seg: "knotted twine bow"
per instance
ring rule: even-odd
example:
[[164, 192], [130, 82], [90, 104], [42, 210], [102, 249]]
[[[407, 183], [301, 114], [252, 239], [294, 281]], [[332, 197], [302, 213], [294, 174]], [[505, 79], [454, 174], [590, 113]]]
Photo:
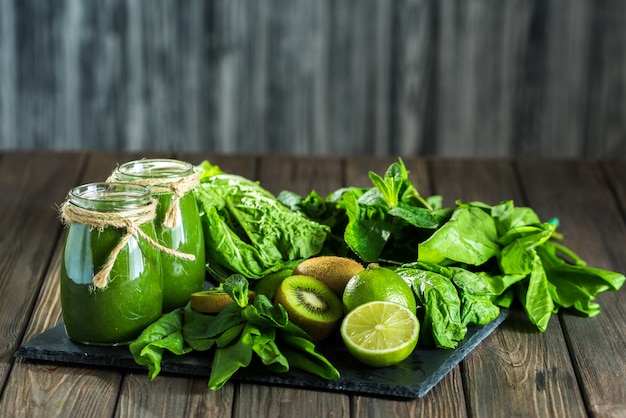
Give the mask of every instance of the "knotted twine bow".
[[108, 285], [110, 274], [117, 257], [132, 236], [136, 234], [142, 237], [151, 245], [159, 250], [175, 257], [190, 260], [196, 260], [194, 255], [176, 251], [160, 244], [141, 230], [140, 225], [154, 220], [156, 213], [157, 201], [152, 198], [150, 204], [143, 207], [114, 212], [102, 212], [85, 209], [65, 201], [60, 208], [61, 219], [64, 224], [79, 223], [102, 231], [104, 228], [111, 227], [119, 229], [126, 228], [126, 233], [112, 250], [106, 262], [91, 280], [94, 286], [101, 289]]
[[[148, 187], [153, 194], [164, 193], [173, 193], [174, 196], [166, 213], [162, 224], [169, 229], [177, 226], [178, 220], [177, 214], [180, 200], [185, 194], [200, 183], [198, 173], [193, 173], [184, 177], [174, 177], [170, 178], [166, 177], [132, 179], [130, 183], [136, 184]], [[117, 177], [115, 172], [105, 181], [109, 182], [113, 181], [118, 182], [123, 180]]]

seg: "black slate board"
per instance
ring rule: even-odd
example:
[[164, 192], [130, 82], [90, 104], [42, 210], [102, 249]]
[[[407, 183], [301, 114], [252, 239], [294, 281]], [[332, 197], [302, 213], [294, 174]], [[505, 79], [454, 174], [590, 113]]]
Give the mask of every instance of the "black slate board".
[[[418, 398], [423, 396], [431, 389], [485, 338], [504, 321], [508, 314], [508, 310], [502, 310], [500, 317], [484, 326], [470, 328], [466, 336], [455, 349], [434, 349], [418, 348], [403, 362], [395, 366], [380, 368], [365, 367], [350, 357], [340, 341], [330, 341], [319, 349], [334, 365], [342, 373], [339, 379], [331, 381], [297, 370], [293, 370], [287, 373], [271, 373], [261, 366], [252, 365], [236, 374], [232, 379], [240, 381], [363, 394], [379, 395], [397, 398]], [[148, 371], [144, 367], [136, 364], [127, 346], [109, 347], [92, 346], [75, 343], [66, 336], [63, 324], [59, 324], [23, 344], [15, 353], [15, 357], [72, 364], [111, 367], [115, 368]], [[209, 378], [210, 371], [210, 359], [201, 353], [191, 353], [184, 356], [165, 356], [162, 365], [162, 372]]]

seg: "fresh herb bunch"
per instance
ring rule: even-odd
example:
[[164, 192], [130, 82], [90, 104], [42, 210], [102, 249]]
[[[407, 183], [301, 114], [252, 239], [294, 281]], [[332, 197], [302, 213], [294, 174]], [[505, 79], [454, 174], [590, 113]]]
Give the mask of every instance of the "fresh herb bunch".
[[587, 266], [581, 258], [559, 241], [561, 237], [557, 232], [558, 220], [542, 222], [532, 208], [515, 206], [513, 201], [504, 201], [494, 206], [479, 202], [455, 202], [455, 207], [443, 208], [441, 196], [423, 198], [410, 180], [404, 162], [398, 158], [382, 177], [370, 171], [372, 186], [368, 188], [342, 188], [323, 198], [314, 191], [304, 198], [290, 191], [282, 191], [277, 198], [291, 209], [331, 228], [324, 252], [352, 255], [367, 263], [376, 262], [394, 267], [411, 285], [421, 305], [419, 309], [423, 324], [421, 341], [432, 341], [437, 347], [452, 348], [465, 336], [468, 324], [485, 324], [498, 316], [500, 308], [509, 308], [519, 300], [531, 322], [541, 331], [545, 331], [552, 314], [563, 308], [571, 309], [586, 317], [599, 314], [600, 306], [592, 300], [601, 292], [619, 290], [625, 281], [624, 275]]

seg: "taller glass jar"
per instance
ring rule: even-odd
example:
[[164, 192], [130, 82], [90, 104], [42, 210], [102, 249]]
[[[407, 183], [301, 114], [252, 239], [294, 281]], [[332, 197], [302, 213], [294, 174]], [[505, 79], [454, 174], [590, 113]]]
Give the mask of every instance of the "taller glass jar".
[[159, 318], [162, 312], [162, 289], [161, 252], [156, 246], [156, 233], [153, 222], [156, 212], [156, 202], [145, 187], [131, 184], [101, 183], [92, 183], [73, 188], [61, 208], [61, 217], [67, 228], [60, 273], [60, 288], [63, 320], [68, 337], [78, 342], [99, 345], [127, 344], [139, 335], [144, 328]]
[[157, 216], [154, 223], [160, 244], [179, 252], [193, 256], [193, 259], [187, 259], [168, 254], [162, 253], [163, 281], [163, 311], [168, 312], [176, 308], [184, 306], [189, 301], [191, 293], [203, 290], [206, 272], [204, 235], [197, 205], [191, 189], [200, 182], [190, 163], [171, 159], [143, 159], [124, 163], [117, 167], [112, 177], [113, 181], [121, 181], [144, 185], [149, 188], [152, 194], [158, 201]]

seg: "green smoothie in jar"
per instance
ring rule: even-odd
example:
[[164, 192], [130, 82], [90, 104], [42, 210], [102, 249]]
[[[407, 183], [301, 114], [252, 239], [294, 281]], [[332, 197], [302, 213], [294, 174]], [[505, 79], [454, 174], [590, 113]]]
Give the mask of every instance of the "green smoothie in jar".
[[143, 329], [160, 317], [162, 310], [162, 279], [160, 250], [153, 245], [157, 240], [153, 220], [156, 215], [156, 203], [151, 197], [147, 188], [131, 184], [93, 183], [72, 189], [61, 211], [64, 222], [68, 225], [60, 273], [60, 286], [63, 321], [68, 337], [75, 341], [87, 344], [102, 345], [127, 344], [137, 337]]
[[125, 163], [117, 167], [112, 177], [113, 181], [122, 181], [147, 186], [158, 201], [157, 214], [155, 226], [159, 242], [172, 250], [192, 256], [193, 259], [179, 257], [165, 253], [161, 255], [163, 274], [163, 313], [185, 305], [189, 302], [191, 293], [203, 290], [206, 274], [206, 261], [204, 236], [197, 205], [191, 189], [200, 182], [190, 163], [169, 159], [144, 159]]

